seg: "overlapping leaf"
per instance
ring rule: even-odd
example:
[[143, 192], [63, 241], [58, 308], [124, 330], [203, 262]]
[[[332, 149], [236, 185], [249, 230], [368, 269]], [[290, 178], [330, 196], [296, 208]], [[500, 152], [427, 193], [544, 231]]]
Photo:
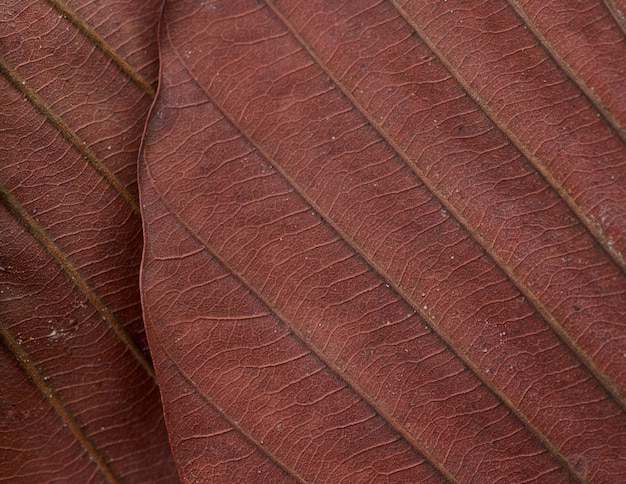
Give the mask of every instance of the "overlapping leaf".
[[75, 2], [72, 6], [56, 1], [13, 1], [0, 6], [0, 158], [0, 332], [2, 343], [0, 370], [0, 479], [12, 482], [173, 482], [178, 478], [165, 431], [159, 395], [143, 332], [138, 285], [142, 240], [136, 184], [136, 159], [146, 115], [153, 97], [157, 71], [156, 31], [160, 2]]
[[[482, 1], [179, 0], [166, 5], [161, 32], [161, 85], [145, 140], [140, 183], [145, 232], [142, 309], [180, 477], [192, 482], [619, 482], [625, 470], [626, 284], [624, 273], [626, 190], [626, 26], [623, 1]], [[1, 161], [0, 326], [3, 344], [0, 439], [0, 477], [16, 481], [176, 481], [141, 321], [137, 276], [141, 246], [135, 165], [143, 125], [156, 83], [156, 23], [160, 2], [49, 2], [12, 2], [0, 12]]]
[[[419, 482], [618, 481], [625, 471], [626, 420], [624, 416], [626, 279], [624, 273], [626, 174], [623, 93], [626, 50], [615, 4], [552, 2], [544, 9], [532, 2], [269, 1], [195, 2], [183, 0], [167, 4], [161, 28], [162, 81], [148, 130], [140, 178], [146, 242], [142, 281], [147, 332], [157, 367], [172, 444], [183, 478], [202, 481]], [[565, 12], [571, 36], [554, 12]]]

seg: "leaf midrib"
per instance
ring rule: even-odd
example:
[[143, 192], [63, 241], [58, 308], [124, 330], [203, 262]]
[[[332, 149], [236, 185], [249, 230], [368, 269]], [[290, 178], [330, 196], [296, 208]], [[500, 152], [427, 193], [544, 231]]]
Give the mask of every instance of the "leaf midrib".
[[617, 7], [614, 0], [602, 0], [605, 6], [614, 20], [616, 24], [626, 38], [626, 20], [624, 16], [624, 12], [621, 12]]

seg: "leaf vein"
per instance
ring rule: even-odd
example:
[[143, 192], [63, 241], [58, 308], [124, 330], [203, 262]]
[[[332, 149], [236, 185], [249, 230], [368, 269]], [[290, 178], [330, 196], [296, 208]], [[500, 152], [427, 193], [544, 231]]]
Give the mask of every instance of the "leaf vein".
[[62, 117], [58, 115], [46, 101], [33, 89], [27, 83], [8, 63], [4, 57], [0, 55], [0, 70], [17, 90], [21, 92], [29, 101], [64, 138], [103, 178], [121, 197], [125, 202], [129, 204], [135, 213], [139, 215], [140, 211], [137, 199], [124, 185], [109, 168], [98, 157], [79, 136], [76, 132], [72, 130]]
[[139, 87], [152, 99], [155, 97], [155, 89], [142, 75], [121, 56], [90, 26], [62, 0], [47, 0], [50, 5], [60, 13], [86, 37], [102, 52], [134, 83]]
[[115, 483], [120, 482], [101, 453], [63, 403], [47, 380], [41, 373], [21, 344], [19, 344], [4, 325], [0, 322], [0, 340], [13, 356], [30, 379], [33, 384], [45, 398], [64, 423], [67, 428], [89, 455], [100, 471], [107, 478], [109, 482]]
[[432, 51], [461, 87], [480, 109], [541, 175], [578, 218], [582, 224], [603, 250], [619, 268], [622, 272], [626, 273], [626, 261], [620, 252], [612, 245], [604, 234], [596, 226], [591, 219], [565, 189], [562, 183], [556, 179], [541, 159], [533, 153], [527, 145], [516, 135], [512, 132], [506, 124], [491, 107], [487, 101], [477, 92], [427, 34], [424, 29], [417, 24], [395, 0], [391, 0], [391, 3], [405, 21], [415, 32], [428, 48]]
[[87, 299], [127, 348], [151, 379], [156, 379], [152, 365], [113, 313], [78, 270], [67, 256], [51, 237], [3, 184], [0, 184], [0, 200], [10, 211], [14, 216], [33, 236], [46, 250], [52, 258], [65, 273], [75, 286]]
[[[365, 108], [357, 100], [337, 77], [321, 60], [312, 47], [308, 44], [271, 1], [266, 0], [266, 4], [285, 25], [296, 39], [304, 46], [308, 53], [338, 87], [342, 93], [388, 144], [404, 163], [409, 166], [434, 197], [459, 223], [467, 232], [487, 253], [499, 268], [527, 299], [569, 349], [594, 376], [607, 393], [622, 409], [626, 412], [626, 398], [616, 383], [598, 367], [591, 358], [556, 319], [531, 288], [517, 275], [515, 271], [483, 236], [479, 231], [461, 212], [456, 206], [452, 204], [429, 177], [391, 137]], [[441, 333], [442, 339], [452, 348], [456, 348], [455, 353], [482, 379], [482, 372], [466, 357], [462, 357], [463, 352], [453, 344], [451, 339], [423, 312], [420, 305], [416, 303], [412, 305], [426, 318], [434, 324], [433, 329]], [[395, 289], [406, 301], [410, 301], [408, 295], [389, 276], [385, 277], [381, 267], [375, 270], [384, 279], [393, 284]], [[327, 217], [329, 222], [351, 246], [357, 247], [356, 243], [350, 238]], [[486, 379], [484, 381], [494, 394], [500, 394], [504, 401], [509, 401], [491, 381]], [[510, 401], [506, 406], [521, 418], [521, 413]], [[324, 213], [308, 196], [304, 195], [306, 200], [319, 212]], [[294, 180], [282, 169], [280, 171], [297, 190]], [[227, 115], [226, 116], [243, 134], [244, 132], [234, 119]], [[374, 267], [375, 263], [363, 255], [369, 265]], [[431, 49], [438, 55], [437, 47], [433, 45]], [[262, 153], [266, 153], [261, 147], [253, 143]], [[391, 0], [395, 7], [400, 11], [395, 0]], [[400, 12], [406, 22], [410, 21]], [[425, 41], [430, 48], [432, 44]], [[268, 158], [271, 164], [276, 164]]]

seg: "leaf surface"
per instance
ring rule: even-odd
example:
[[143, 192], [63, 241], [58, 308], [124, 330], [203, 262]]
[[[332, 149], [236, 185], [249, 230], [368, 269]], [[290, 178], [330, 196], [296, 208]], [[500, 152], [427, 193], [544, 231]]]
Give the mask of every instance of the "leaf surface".
[[4, 2], [0, 24], [0, 159], [0, 336], [3, 344], [0, 351], [0, 478], [12, 482], [176, 482], [177, 474], [168, 443], [158, 390], [144, 334], [138, 288], [138, 276], [142, 239], [136, 183], [136, 159], [146, 115], [153, 97], [157, 73], [156, 29], [160, 3], [150, 0], [138, 2], [61, 2], [55, 1]]
[[[617, 482], [625, 470], [626, 308], [625, 247], [626, 173], [623, 93], [626, 52], [617, 7], [609, 2], [553, 2], [544, 10], [530, 2], [272, 1], [199, 2], [182, 0], [166, 4], [161, 31], [161, 83], [145, 140], [140, 182], [146, 239], [142, 275], [144, 317], [160, 383], [170, 437], [182, 477], [190, 481], [303, 482], [521, 482]], [[555, 12], [566, 11], [580, 22], [593, 9], [593, 19], [569, 36]], [[597, 29], [607, 32], [607, 42], [591, 42]]]

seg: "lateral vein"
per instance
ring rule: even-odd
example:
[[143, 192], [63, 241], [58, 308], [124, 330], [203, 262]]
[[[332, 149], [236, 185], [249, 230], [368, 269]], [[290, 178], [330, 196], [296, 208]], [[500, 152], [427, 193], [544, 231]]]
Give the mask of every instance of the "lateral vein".
[[49, 4], [82, 33], [102, 52], [134, 83], [139, 87], [152, 99], [155, 97], [156, 91], [154, 87], [132, 66], [121, 56], [90, 26], [62, 0], [47, 0]]
[[544, 164], [517, 135], [515, 135], [507, 125], [476, 90], [470, 84], [427, 34], [407, 13], [398, 3], [397, 0], [390, 0], [390, 2], [398, 12], [401, 18], [411, 27], [424, 43], [435, 55], [438, 59], [472, 100], [489, 119], [530, 163], [554, 190], [579, 220], [596, 242], [615, 264], [619, 267], [622, 272], [626, 273], [626, 261], [621, 253], [611, 243], [567, 191], [561, 183]]
[[21, 92], [30, 102], [63, 137], [70, 145], [80, 153], [83, 157], [131, 207], [135, 214], [140, 215], [140, 210], [138, 201], [110, 169], [109, 167], [104, 164], [85, 142], [79, 136], [76, 132], [72, 130], [62, 117], [54, 111], [50, 105], [10, 66], [4, 57], [0, 55], [0, 70], [17, 90]]
[[80, 444], [87, 452], [99, 469], [112, 484], [120, 482], [97, 448], [60, 399], [48, 381], [41, 373], [21, 344], [13, 337], [4, 325], [0, 322], [0, 340], [13, 356], [38, 390], [46, 399], [69, 430]]
[[124, 344], [151, 379], [155, 380], [155, 374], [151, 363], [118, 320], [115, 315], [98, 295], [62, 250], [50, 236], [4, 185], [0, 183], [0, 200], [16, 218], [35, 238], [46, 250], [76, 287], [87, 299], [117, 336]]

